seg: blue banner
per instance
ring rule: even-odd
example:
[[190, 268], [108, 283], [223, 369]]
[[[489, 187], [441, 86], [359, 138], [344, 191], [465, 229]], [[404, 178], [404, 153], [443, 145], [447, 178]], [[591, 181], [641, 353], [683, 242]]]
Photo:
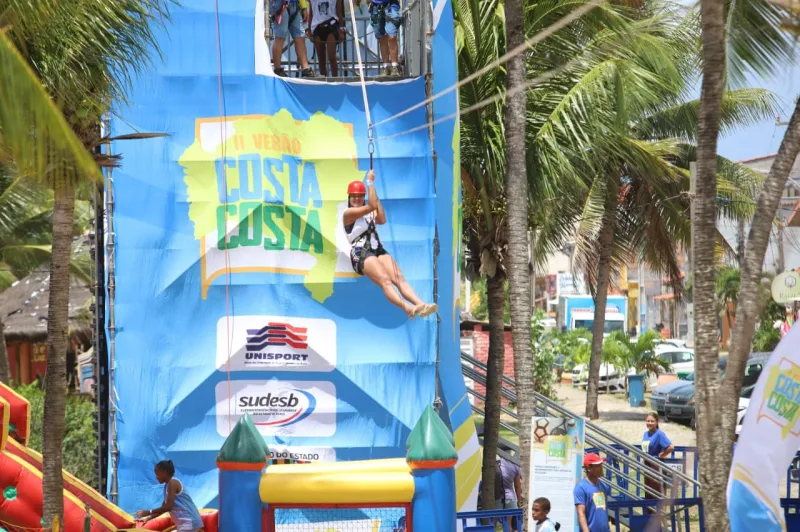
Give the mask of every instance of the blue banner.
[[[207, 2], [189, 0], [173, 13], [168, 25], [156, 36], [164, 58], [135, 80], [127, 105], [116, 108], [111, 123], [112, 135], [140, 132], [166, 133], [168, 137], [113, 143], [114, 152], [123, 154], [122, 167], [113, 171], [116, 284], [114, 307], [116, 338], [112, 399], [117, 409], [119, 506], [129, 511], [159, 503], [162, 491], [153, 478], [153, 464], [169, 457], [199, 506], [217, 506], [216, 454], [236, 421], [248, 412], [277, 458], [309, 460], [348, 460], [404, 456], [406, 437], [425, 407], [435, 399], [437, 351], [441, 361], [442, 387], [455, 432], [461, 428], [462, 447], [475, 438], [458, 357], [458, 262], [460, 234], [457, 121], [452, 120], [436, 134], [437, 169], [427, 129], [375, 143], [376, 187], [389, 221], [378, 229], [382, 242], [422, 301], [433, 301], [437, 266], [441, 326], [434, 317], [411, 319], [388, 302], [378, 286], [353, 271], [342, 221], [348, 182], [363, 179], [369, 164], [366, 115], [359, 85], [292, 81], [257, 74], [258, 35], [255, 2], [238, 0], [219, 3], [221, 63], [217, 63], [216, 14]], [[402, 111], [426, 98], [423, 78], [390, 83], [368, 83], [368, 97], [373, 123]], [[444, 35], [437, 34], [434, 46], [443, 48], [443, 77], [454, 80], [452, 17], [449, 2], [441, 0]], [[386, 137], [427, 123], [424, 107], [380, 126], [375, 137]], [[454, 95], [437, 106], [437, 112], [454, 113], [458, 103]], [[434, 239], [440, 237], [439, 256], [434, 260]], [[462, 491], [474, 492], [470, 474]]]

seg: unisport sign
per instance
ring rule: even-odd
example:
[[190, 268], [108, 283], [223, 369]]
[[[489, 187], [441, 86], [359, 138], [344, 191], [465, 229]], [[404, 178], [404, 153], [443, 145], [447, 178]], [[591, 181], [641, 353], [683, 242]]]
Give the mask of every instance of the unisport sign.
[[336, 350], [336, 324], [333, 320], [286, 317], [282, 316], [233, 316], [221, 318], [217, 323], [217, 349], [216, 362], [218, 371], [292, 371], [329, 372], [335, 370], [337, 357]]

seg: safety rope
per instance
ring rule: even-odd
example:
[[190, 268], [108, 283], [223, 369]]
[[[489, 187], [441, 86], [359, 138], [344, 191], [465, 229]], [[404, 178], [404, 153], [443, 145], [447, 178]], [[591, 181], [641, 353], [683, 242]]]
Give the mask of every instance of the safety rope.
[[[231, 388], [231, 374], [230, 361], [232, 350], [231, 328], [233, 323], [232, 318], [232, 303], [230, 294], [231, 276], [231, 266], [227, 242], [224, 247], [225, 267], [225, 302], [227, 355], [226, 362], [227, 384], [228, 428], [232, 433]], [[226, 122], [226, 113], [222, 65], [222, 50], [219, 11], [219, 1], [214, 1], [216, 33], [216, 43], [218, 78], [219, 122], [222, 161], [226, 158], [225, 128]], [[228, 190], [227, 179], [227, 164], [221, 164], [225, 195], [223, 199], [226, 214], [228, 211], [227, 194]], [[226, 219], [225, 226], [226, 240], [228, 231]]]
[[357, 25], [355, 13], [355, 8], [353, 0], [349, 0], [350, 13], [354, 39], [356, 45], [354, 46], [356, 53], [364, 107], [367, 120], [368, 143], [370, 170], [373, 170], [373, 156], [374, 152], [373, 127], [370, 111], [365, 78], [364, 73], [364, 67], [361, 55]]
[[467, 77], [406, 109], [379, 121], [373, 126], [378, 126], [401, 117], [434, 101], [460, 88], [510, 60], [516, 56], [524, 52], [551, 35], [570, 24], [604, 2], [606, 0], [592, 0], [586, 4], [576, 9], [533, 36], [518, 46]]

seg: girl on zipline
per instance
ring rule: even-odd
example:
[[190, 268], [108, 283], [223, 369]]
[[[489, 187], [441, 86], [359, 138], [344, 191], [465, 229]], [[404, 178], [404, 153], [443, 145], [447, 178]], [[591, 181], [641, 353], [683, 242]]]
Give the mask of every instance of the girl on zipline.
[[371, 169], [367, 175], [367, 184], [369, 188], [368, 200], [365, 204], [366, 187], [362, 181], [353, 181], [348, 186], [348, 206], [343, 215], [343, 223], [351, 249], [350, 258], [354, 271], [361, 275], [365, 275], [382, 289], [387, 299], [393, 304], [401, 308], [412, 319], [418, 316], [425, 317], [437, 311], [437, 305], [423, 303], [405, 279], [396, 262], [382, 246], [375, 226], [386, 224], [386, 216], [374, 186], [375, 174]]

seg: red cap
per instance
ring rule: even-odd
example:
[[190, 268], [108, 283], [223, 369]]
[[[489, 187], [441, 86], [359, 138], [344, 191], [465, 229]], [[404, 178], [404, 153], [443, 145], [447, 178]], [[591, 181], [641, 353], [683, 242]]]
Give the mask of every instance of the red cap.
[[366, 188], [363, 182], [359, 181], [353, 181], [348, 185], [347, 192], [348, 195], [366, 195]]
[[584, 457], [583, 462], [583, 466], [586, 467], [599, 464], [605, 463], [606, 461], [605, 459], [594, 453], [587, 453]]

